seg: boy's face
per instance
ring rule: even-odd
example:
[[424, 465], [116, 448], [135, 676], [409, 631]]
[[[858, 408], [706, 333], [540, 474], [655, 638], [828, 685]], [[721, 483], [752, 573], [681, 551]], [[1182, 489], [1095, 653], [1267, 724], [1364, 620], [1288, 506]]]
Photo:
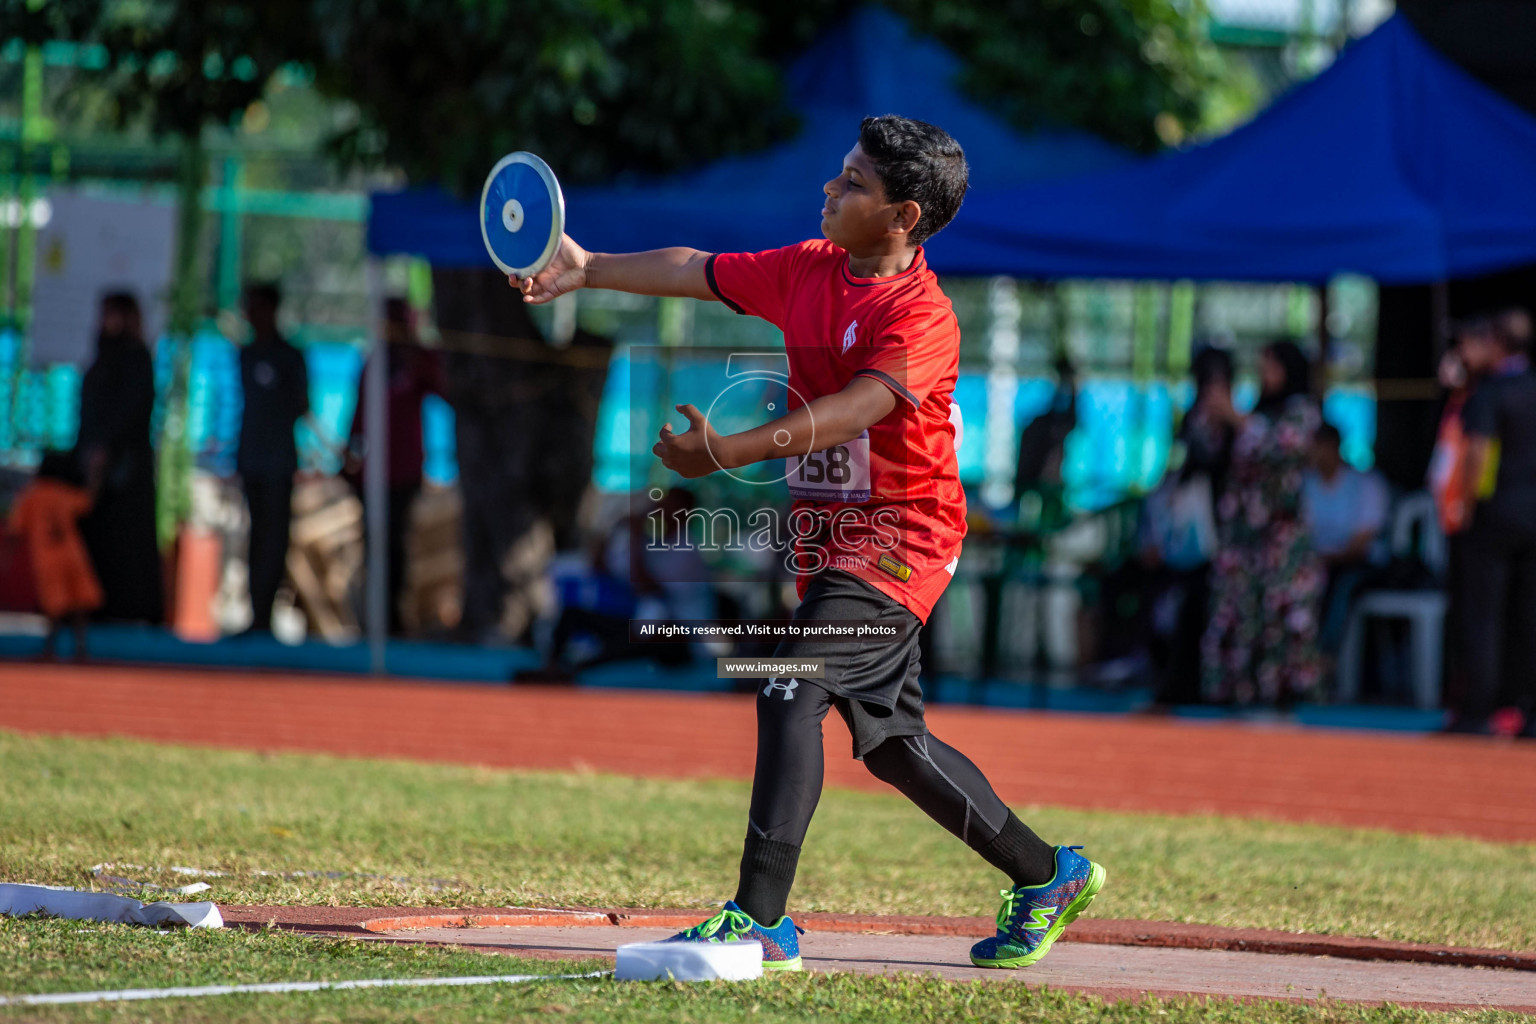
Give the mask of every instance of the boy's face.
[[824, 185], [825, 202], [822, 212], [822, 232], [829, 240], [843, 249], [857, 253], [877, 247], [891, 234], [906, 235], [917, 222], [921, 210], [916, 202], [890, 203], [872, 161], [857, 144], [845, 157], [841, 174]]

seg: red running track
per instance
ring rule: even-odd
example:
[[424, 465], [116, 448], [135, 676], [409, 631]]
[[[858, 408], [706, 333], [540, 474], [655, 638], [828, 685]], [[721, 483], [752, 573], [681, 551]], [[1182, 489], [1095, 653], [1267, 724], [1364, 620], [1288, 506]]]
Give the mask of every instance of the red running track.
[[[536, 769], [580, 769], [662, 777], [750, 778], [755, 737], [751, 697], [484, 686], [128, 668], [11, 665], [0, 666], [0, 728], [26, 732], [98, 736], [113, 735], [243, 749], [288, 750]], [[929, 711], [932, 731], [974, 758], [1008, 803], [1180, 814], [1216, 814], [1466, 836], [1501, 841], [1536, 841], [1536, 743], [1348, 732], [1293, 727], [941, 707]], [[850, 759], [847, 731], [833, 714], [827, 728], [829, 785], [874, 790], [886, 788]]]

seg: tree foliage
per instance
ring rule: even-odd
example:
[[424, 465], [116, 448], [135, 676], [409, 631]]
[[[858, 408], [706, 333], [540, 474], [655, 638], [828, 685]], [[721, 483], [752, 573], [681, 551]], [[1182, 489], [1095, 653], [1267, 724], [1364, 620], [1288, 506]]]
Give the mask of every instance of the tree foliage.
[[196, 138], [206, 125], [225, 124], [261, 97], [273, 73], [283, 66], [313, 56], [308, 0], [49, 0], [41, 4], [28, 0], [0, 0], [0, 32], [28, 43], [69, 42], [79, 44], [77, 95], [83, 92], [106, 101], [105, 118], [115, 128], [144, 125], [157, 134]]
[[[1024, 130], [1046, 125], [1077, 127], [1138, 151], [1150, 151], [1200, 128], [1211, 96], [1232, 80], [1218, 49], [1206, 38], [1204, 0], [878, 0], [905, 18], [920, 32], [932, 36], [961, 57], [964, 65], [960, 85], [978, 103]], [[760, 45], [768, 54], [783, 58], [808, 45], [830, 22], [846, 15], [849, 6], [841, 0], [739, 0], [761, 10], [765, 26]]]
[[1150, 151], [1199, 127], [1205, 96], [1222, 82], [1223, 63], [1216, 48], [1205, 38], [1199, 4], [1177, 0], [990, 0], [936, 3], [931, 0], [892, 0], [891, 5], [965, 58], [962, 85], [980, 102], [1024, 129], [1048, 122], [1075, 126], [1137, 150]]
[[[849, 9], [835, 0], [551, 0], [547, 3], [398, 0], [317, 0], [323, 37], [320, 85], [358, 105], [361, 121], [341, 139], [340, 154], [403, 167], [413, 180], [436, 179], [468, 193], [497, 156], [513, 149], [534, 149], [553, 161], [570, 181], [594, 181], [622, 173], [659, 171], [761, 146], [791, 126], [778, 86], [778, 66]], [[1204, 95], [1221, 80], [1221, 59], [1203, 35], [1198, 0], [885, 0], [888, 6], [958, 52], [966, 66], [961, 85], [981, 103], [1026, 130], [1044, 123], [1078, 127], [1145, 152], [1198, 127]]]
[[337, 141], [343, 157], [372, 159], [403, 168], [413, 180], [438, 180], [464, 191], [477, 190], [487, 167], [508, 150], [527, 149], [544, 155], [571, 181], [595, 181], [623, 172], [656, 172], [767, 143], [785, 127], [776, 65], [755, 49], [760, 24], [753, 12], [720, 0], [462, 0], [315, 0], [320, 33], [319, 86], [357, 105], [361, 121]]
[[[332, 149], [341, 162], [398, 166], [414, 181], [439, 181], [463, 193], [475, 190], [487, 166], [510, 149], [532, 149], [548, 157], [573, 183], [663, 171], [758, 147], [793, 129], [793, 118], [782, 104], [780, 64], [849, 10], [840, 0], [341, 0], [0, 0], [6, 35], [32, 41], [67, 39], [100, 46], [109, 59], [85, 77], [112, 97], [117, 121], [184, 135], [227, 121], [261, 96], [271, 74], [287, 63], [307, 64], [323, 92], [350, 105], [351, 119], [335, 136]], [[1203, 101], [1223, 79], [1222, 59], [1204, 36], [1200, 0], [880, 0], [962, 56], [962, 86], [982, 104], [1024, 129], [1044, 123], [1078, 127], [1132, 148], [1149, 151], [1200, 126]]]

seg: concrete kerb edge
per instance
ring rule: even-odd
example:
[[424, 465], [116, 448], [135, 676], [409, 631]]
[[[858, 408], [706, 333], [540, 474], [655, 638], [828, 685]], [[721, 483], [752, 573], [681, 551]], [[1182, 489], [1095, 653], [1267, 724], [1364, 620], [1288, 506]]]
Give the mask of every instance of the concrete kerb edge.
[[[1536, 951], [1510, 951], [1421, 944], [1376, 939], [1221, 927], [1186, 923], [1082, 918], [1062, 936], [1061, 941], [1110, 945], [1221, 950], [1278, 955], [1330, 956], [1338, 958], [1536, 971]], [[685, 928], [699, 922], [703, 910], [563, 908], [410, 908], [219, 906], [227, 925], [241, 927], [275, 927], [298, 931], [383, 935], [422, 928], [577, 927]], [[809, 931], [981, 938], [995, 933], [995, 925], [990, 918], [900, 916], [806, 913], [797, 920]]]

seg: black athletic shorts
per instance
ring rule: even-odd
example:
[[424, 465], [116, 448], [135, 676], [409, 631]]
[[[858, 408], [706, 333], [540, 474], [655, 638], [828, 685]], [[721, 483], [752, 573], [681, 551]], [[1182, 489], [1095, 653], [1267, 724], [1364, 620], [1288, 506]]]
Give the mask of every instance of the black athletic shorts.
[[905, 633], [896, 640], [840, 641], [817, 638], [781, 640], [774, 653], [775, 658], [822, 658], [826, 675], [821, 679], [802, 680], [802, 685], [816, 685], [830, 691], [853, 736], [853, 757], [860, 759], [888, 738], [927, 734], [919, 675], [919, 619], [909, 609], [869, 584], [846, 572], [825, 570], [812, 581], [792, 618], [797, 624], [841, 620], [895, 625]]

